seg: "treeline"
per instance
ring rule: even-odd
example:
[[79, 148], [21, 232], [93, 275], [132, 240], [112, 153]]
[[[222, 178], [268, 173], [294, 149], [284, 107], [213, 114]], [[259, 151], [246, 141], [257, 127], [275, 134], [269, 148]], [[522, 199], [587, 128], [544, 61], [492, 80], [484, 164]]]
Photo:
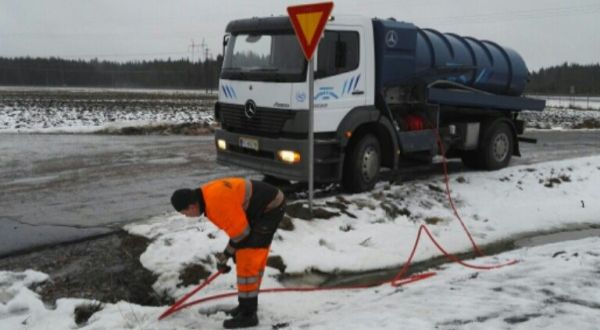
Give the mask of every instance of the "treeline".
[[531, 72], [530, 77], [530, 81], [527, 86], [526, 93], [530, 94], [577, 95], [600, 95], [600, 64], [590, 65], [569, 64], [565, 63], [563, 65], [546, 68]]
[[0, 85], [45, 86], [105, 87], [165, 88], [214, 89], [217, 88], [219, 72], [221, 67], [222, 57], [220, 56], [215, 60], [193, 63], [186, 59], [172, 60], [136, 61], [124, 63], [94, 60], [87, 61], [79, 60], [68, 60], [57, 58], [0, 58]]
[[[172, 88], [206, 88], [215, 89], [218, 85], [218, 78], [223, 57], [219, 56], [216, 60], [210, 60], [193, 63], [186, 59], [172, 60], [136, 61], [124, 63], [94, 60], [87, 61], [79, 60], [68, 60], [57, 58], [0, 58], [0, 85], [47, 86], [104, 87]], [[600, 64], [590, 65], [569, 64], [565, 63], [563, 65], [545, 68], [530, 73], [530, 80], [525, 92], [529, 94], [580, 95], [600, 95]]]

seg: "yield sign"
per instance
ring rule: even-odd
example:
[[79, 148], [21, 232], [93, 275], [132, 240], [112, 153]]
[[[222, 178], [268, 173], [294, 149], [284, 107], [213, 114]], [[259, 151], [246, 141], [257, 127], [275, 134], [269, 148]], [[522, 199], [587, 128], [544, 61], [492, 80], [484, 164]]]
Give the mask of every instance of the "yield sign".
[[287, 8], [288, 14], [298, 39], [302, 47], [305, 56], [307, 60], [311, 59], [318, 44], [323, 31], [333, 7], [333, 2], [326, 2], [324, 3], [307, 4], [305, 5], [291, 6]]

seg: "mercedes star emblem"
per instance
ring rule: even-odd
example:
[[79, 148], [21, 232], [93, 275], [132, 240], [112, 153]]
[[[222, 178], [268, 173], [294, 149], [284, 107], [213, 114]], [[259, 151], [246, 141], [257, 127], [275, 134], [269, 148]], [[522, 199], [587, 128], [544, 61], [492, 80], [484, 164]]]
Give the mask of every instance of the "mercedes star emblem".
[[254, 101], [253, 100], [249, 100], [245, 103], [244, 112], [245, 116], [249, 119], [251, 119], [255, 116], [256, 112], [256, 105]]
[[385, 39], [386, 45], [391, 48], [395, 47], [398, 41], [398, 36], [395, 30], [389, 30], [386, 34]]

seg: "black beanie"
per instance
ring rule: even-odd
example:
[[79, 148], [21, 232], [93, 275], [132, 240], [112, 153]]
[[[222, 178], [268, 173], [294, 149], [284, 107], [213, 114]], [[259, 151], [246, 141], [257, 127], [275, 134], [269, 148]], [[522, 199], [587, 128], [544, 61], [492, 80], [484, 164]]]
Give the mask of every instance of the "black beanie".
[[179, 189], [174, 192], [171, 197], [171, 202], [176, 211], [180, 212], [185, 209], [190, 205], [195, 203], [199, 203], [200, 211], [201, 214], [204, 213], [204, 203], [200, 189], [193, 190], [186, 188], [184, 189]]
[[171, 197], [171, 202], [176, 211], [181, 211], [185, 209], [191, 204], [192, 196], [193, 193], [191, 189], [179, 189], [175, 191]]

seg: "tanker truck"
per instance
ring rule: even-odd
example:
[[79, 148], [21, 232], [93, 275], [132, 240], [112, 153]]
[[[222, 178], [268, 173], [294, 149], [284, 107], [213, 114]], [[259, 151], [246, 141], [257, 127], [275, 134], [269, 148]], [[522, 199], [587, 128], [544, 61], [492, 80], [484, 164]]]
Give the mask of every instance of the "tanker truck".
[[[506, 167], [512, 156], [520, 156], [519, 142], [535, 142], [522, 137], [525, 124], [518, 116], [522, 110], [542, 111], [546, 102], [521, 96], [529, 78], [526, 64], [517, 52], [493, 42], [420, 28], [412, 24], [391, 19], [353, 17], [330, 17], [314, 57], [314, 182], [339, 182], [348, 193], [370, 190], [376, 182], [382, 168], [394, 169], [417, 162], [429, 162], [444, 150], [446, 157], [461, 158], [466, 167], [482, 170], [494, 170]], [[267, 178], [300, 181], [308, 181], [308, 107], [307, 64], [288, 16], [234, 20], [228, 23], [223, 41], [224, 59], [220, 76], [218, 101], [215, 106], [215, 118], [222, 125], [215, 133], [218, 164], [242, 166], [263, 173]]]

